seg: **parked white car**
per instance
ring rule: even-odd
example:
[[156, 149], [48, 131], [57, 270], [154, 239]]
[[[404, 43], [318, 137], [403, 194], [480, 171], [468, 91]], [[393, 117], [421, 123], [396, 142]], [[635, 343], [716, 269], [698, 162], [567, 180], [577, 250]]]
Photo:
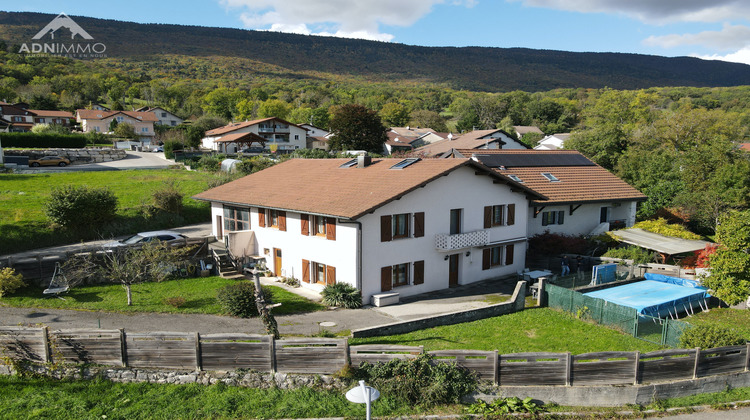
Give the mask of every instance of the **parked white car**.
[[103, 248], [113, 248], [127, 246], [135, 246], [144, 244], [148, 242], [157, 241], [165, 241], [167, 242], [176, 240], [187, 239], [187, 236], [175, 231], [162, 230], [160, 231], [154, 231], [138, 233], [128, 238], [123, 240], [110, 242], [103, 245]]

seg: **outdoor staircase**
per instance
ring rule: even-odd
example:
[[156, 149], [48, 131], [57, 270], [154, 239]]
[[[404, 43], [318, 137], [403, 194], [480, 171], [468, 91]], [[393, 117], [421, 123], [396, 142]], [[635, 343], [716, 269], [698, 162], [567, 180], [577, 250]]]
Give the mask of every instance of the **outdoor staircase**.
[[212, 249], [214, 256], [219, 274], [221, 277], [230, 279], [245, 278], [243, 274], [237, 270], [229, 254], [223, 249], [217, 248]]

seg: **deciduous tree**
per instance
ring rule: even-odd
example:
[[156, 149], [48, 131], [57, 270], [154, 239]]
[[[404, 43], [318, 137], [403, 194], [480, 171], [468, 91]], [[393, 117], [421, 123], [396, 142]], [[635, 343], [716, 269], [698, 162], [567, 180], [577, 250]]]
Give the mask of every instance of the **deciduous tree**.
[[384, 144], [387, 139], [386, 130], [381, 121], [380, 117], [373, 111], [363, 106], [359, 105], [350, 104], [341, 106], [336, 108], [330, 122], [330, 128], [333, 136], [330, 142], [330, 146], [331, 150], [364, 150], [372, 153], [379, 154], [383, 152]]
[[716, 239], [720, 245], [717, 251], [709, 257], [710, 275], [703, 280], [703, 284], [711, 289], [712, 294], [730, 305], [736, 304], [747, 298], [750, 293], [750, 210], [732, 211], [722, 216], [716, 230]]

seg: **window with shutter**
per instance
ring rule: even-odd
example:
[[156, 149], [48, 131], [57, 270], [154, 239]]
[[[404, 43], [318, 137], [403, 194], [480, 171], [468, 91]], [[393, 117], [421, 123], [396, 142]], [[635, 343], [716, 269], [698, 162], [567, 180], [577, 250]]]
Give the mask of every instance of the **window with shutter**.
[[485, 206], [484, 209], [484, 228], [487, 229], [491, 227], [492, 225], [492, 206]]
[[514, 225], [515, 221], [515, 204], [508, 204], [507, 207], [507, 226]]
[[265, 223], [266, 217], [266, 209], [264, 208], [260, 208], [259, 206], [258, 211], [258, 216], [259, 226], [262, 227], [266, 227], [266, 221]]
[[336, 283], [336, 271], [335, 267], [329, 265], [327, 266], [326, 267], [326, 283], [327, 285], [331, 285]]
[[491, 265], [491, 251], [489, 248], [485, 248], [484, 250], [483, 248], [482, 266], [482, 270], [485, 270], [490, 269]]
[[424, 282], [424, 262], [423, 260], [421, 261], [416, 261], [413, 263], [414, 271], [414, 280], [413, 284], [416, 285], [425, 283]]
[[392, 266], [381, 267], [381, 291], [384, 292], [392, 290], [391, 278]]
[[286, 231], [286, 212], [284, 211], [278, 211], [278, 229], [281, 231]]
[[301, 234], [307, 236], [309, 236], [309, 215], [307, 214], [301, 214]]
[[302, 278], [303, 282], [310, 283], [310, 262], [307, 260], [302, 259]]
[[336, 222], [335, 218], [326, 218], [326, 239], [335, 241], [336, 239]]
[[381, 216], [381, 242], [387, 242], [392, 240], [392, 216], [388, 215], [384, 215], [386, 216]]
[[424, 223], [424, 216], [425, 216], [424, 212], [418, 212], [414, 214], [414, 237], [423, 237], [425, 228]]
[[512, 265], [514, 261], [514, 245], [512, 244], [508, 244], [510, 245], [506, 245], [506, 252], [505, 265]]

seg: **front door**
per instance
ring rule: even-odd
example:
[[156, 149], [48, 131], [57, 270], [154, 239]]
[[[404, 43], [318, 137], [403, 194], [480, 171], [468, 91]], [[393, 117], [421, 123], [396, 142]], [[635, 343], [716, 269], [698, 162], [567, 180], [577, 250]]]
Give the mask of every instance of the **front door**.
[[282, 271], [282, 253], [281, 249], [275, 248], [273, 248], [274, 258], [274, 275], [279, 278], [282, 274], [281, 269]]
[[453, 254], [449, 256], [449, 287], [454, 287], [458, 286], [459, 276], [459, 258], [460, 254]]
[[604, 223], [609, 222], [609, 208], [607, 207], [601, 207], [600, 214], [600, 223]]

